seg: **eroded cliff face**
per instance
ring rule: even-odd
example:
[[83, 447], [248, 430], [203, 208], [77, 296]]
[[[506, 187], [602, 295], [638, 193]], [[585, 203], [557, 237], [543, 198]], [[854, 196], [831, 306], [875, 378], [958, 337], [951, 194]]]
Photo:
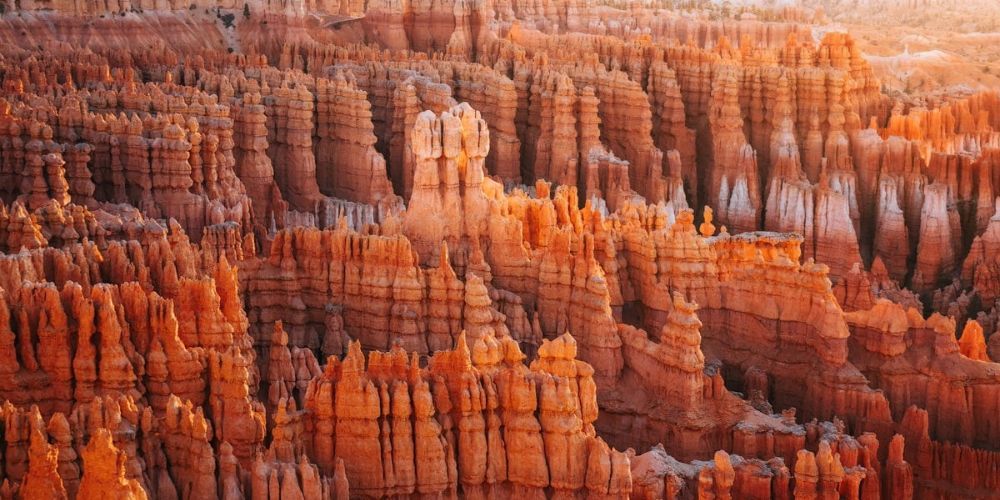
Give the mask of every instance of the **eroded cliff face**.
[[990, 92], [917, 101], [887, 96], [852, 36], [834, 31], [813, 40], [809, 23], [823, 18], [795, 8], [730, 18], [712, 6], [678, 11], [666, 3], [625, 7], [613, 2], [302, 2], [108, 4], [15, 2], [0, 23], [0, 302], [1, 498], [377, 498], [386, 497], [551, 498], [910, 498], [990, 496], [1000, 485], [999, 283], [1000, 216], [993, 186], [1000, 185], [1000, 96]]

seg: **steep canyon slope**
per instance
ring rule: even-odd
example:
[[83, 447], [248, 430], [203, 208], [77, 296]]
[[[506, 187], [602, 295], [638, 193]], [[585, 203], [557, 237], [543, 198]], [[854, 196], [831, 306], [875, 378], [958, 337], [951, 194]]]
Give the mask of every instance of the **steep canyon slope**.
[[684, 1], [320, 1], [21, 0], [0, 3], [0, 492], [6, 498], [294, 499], [399, 498], [724, 498], [827, 499], [996, 498], [1000, 484], [1000, 91], [886, 92], [883, 75], [851, 34], [823, 28], [829, 19], [816, 6], [727, 8]]

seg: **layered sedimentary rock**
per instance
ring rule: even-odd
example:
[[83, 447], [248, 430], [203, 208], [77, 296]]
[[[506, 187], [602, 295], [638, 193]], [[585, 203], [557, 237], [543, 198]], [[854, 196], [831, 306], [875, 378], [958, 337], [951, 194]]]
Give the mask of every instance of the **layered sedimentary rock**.
[[[572, 359], [572, 353], [543, 348], [530, 370], [524, 367], [522, 354], [510, 337], [483, 336], [469, 347], [463, 334], [454, 349], [434, 353], [427, 369], [422, 369], [398, 347], [389, 353], [372, 353], [366, 361], [356, 342], [342, 362], [327, 365], [325, 374], [310, 383], [305, 402], [312, 415], [305, 425], [313, 429], [312, 444], [322, 468], [329, 468], [342, 457], [354, 491], [377, 496], [389, 494], [438, 494], [457, 491], [472, 495], [534, 494], [547, 487], [568, 493], [589, 491], [599, 495], [625, 495], [630, 489], [627, 455], [609, 449], [593, 432], [592, 419], [597, 415], [592, 380], [587, 378], [588, 366]], [[558, 367], [568, 359], [578, 369], [566, 374]], [[358, 456], [372, 456], [374, 461], [350, 460]]]
[[[41, 209], [39, 195], [45, 198], [51, 195], [58, 205], [65, 205], [76, 195], [78, 203], [95, 208], [95, 201], [117, 203], [128, 202], [155, 217], [174, 218], [193, 235], [200, 235], [202, 228], [225, 221], [248, 222], [250, 208], [241, 181], [233, 172], [232, 139], [232, 121], [228, 116], [229, 109], [211, 105], [206, 95], [189, 92], [181, 96], [172, 95], [155, 88], [151, 95], [136, 99], [137, 89], [133, 86], [119, 84], [104, 92], [111, 101], [110, 106], [100, 104], [93, 96], [96, 106], [83, 112], [78, 126], [62, 128], [56, 136], [50, 128], [27, 116], [22, 105], [11, 115], [9, 105], [7, 120], [24, 123], [22, 127], [32, 132], [28, 139], [9, 143], [22, 149], [23, 162], [10, 165], [15, 175], [38, 171], [24, 179], [38, 179], [29, 185], [22, 182], [19, 189], [21, 202], [30, 210]], [[122, 110], [146, 111], [158, 107], [167, 108], [166, 101], [178, 100], [188, 118], [162, 109], [155, 119], [147, 113], [145, 121], [134, 115], [130, 118], [114, 114]], [[85, 137], [95, 142], [90, 153], [88, 144], [73, 145], [78, 137]], [[64, 168], [63, 149], [75, 163], [71, 169]], [[101, 164], [90, 167], [79, 163], [81, 159]], [[118, 212], [116, 208], [106, 207], [110, 213]], [[45, 174], [46, 159], [51, 173]]]
[[237, 172], [247, 189], [248, 196], [251, 198], [256, 218], [256, 226], [262, 231], [275, 221], [283, 221], [287, 206], [274, 179], [274, 171], [270, 157], [265, 153], [268, 147], [265, 109], [260, 94], [251, 94], [247, 93], [236, 108], [237, 139], [236, 144]]
[[[784, 455], [801, 446], [801, 436], [796, 428], [773, 416], [761, 414], [726, 390], [721, 373], [705, 367], [705, 358], [701, 348], [700, 321], [695, 314], [696, 305], [687, 303], [679, 292], [675, 292], [670, 313], [656, 340], [650, 339], [642, 330], [621, 326], [625, 367], [616, 387], [643, 387], [641, 396], [634, 390], [603, 389], [611, 394], [605, 395], [601, 429], [613, 442], [625, 440], [624, 435], [630, 435], [627, 441], [646, 447], [669, 438], [670, 447], [678, 457], [691, 457], [703, 455], [711, 448], [719, 448], [725, 442], [753, 441], [764, 435], [772, 443], [763, 449], [752, 448], [761, 455]], [[737, 432], [730, 429], [736, 421], [744, 421]]]
[[607, 2], [289, 2], [127, 3], [14, 2], [0, 21], [0, 321], [0, 415], [4, 419], [0, 497], [247, 498], [460, 497], [844, 498], [985, 497], [997, 489], [998, 293], [1000, 100], [994, 92], [927, 95], [886, 94], [852, 36], [824, 28], [822, 12]]
[[[960, 343], [956, 340], [955, 321], [936, 313], [926, 320], [914, 309], [906, 310], [901, 306], [880, 298], [871, 310], [850, 312], [847, 317], [853, 331], [851, 341], [863, 349], [854, 357], [860, 368], [873, 383], [884, 391], [897, 421], [912, 404], [925, 409], [931, 417], [928, 431], [934, 439], [981, 446], [996, 438], [991, 418], [969, 418], [962, 407], [987, 408], [994, 405], [996, 391], [1000, 389], [1000, 381], [991, 367], [996, 365], [983, 359], [985, 346], [974, 338], [981, 328], [974, 320], [968, 323], [962, 336], [970, 336]], [[918, 395], [905, 388], [924, 383], [927, 390]], [[969, 385], [967, 389], [949, 381], [960, 380]]]
[[82, 498], [98, 497], [112, 495], [119, 498], [139, 499], [148, 497], [138, 481], [126, 479], [125, 462], [127, 458], [123, 451], [116, 449], [112, 441], [111, 434], [107, 429], [99, 429], [91, 438], [90, 442], [83, 452], [84, 474], [82, 478], [78, 495]]
[[318, 165], [317, 178], [321, 191], [335, 197], [377, 205], [382, 199], [393, 196], [386, 170], [385, 160], [374, 148], [376, 138], [372, 131], [370, 106], [363, 91], [341, 74], [337, 74], [332, 81], [320, 80], [317, 91], [318, 111], [317, 134], [319, 138], [316, 158]]
[[273, 114], [268, 115], [268, 137], [273, 146], [268, 148], [268, 153], [275, 167], [275, 180], [287, 198], [291, 207], [301, 211], [312, 211], [321, 198], [316, 174], [317, 168], [316, 159], [312, 151], [314, 96], [302, 83], [294, 82], [290, 85], [286, 82], [282, 82], [282, 86], [274, 90]]
[[[879, 442], [872, 434], [865, 434], [858, 439], [843, 435], [834, 425], [826, 426], [813, 425], [809, 430], [808, 448], [799, 449], [789, 464], [782, 458], [760, 459], [718, 451], [710, 461], [681, 462], [669, 455], [659, 446], [633, 460], [633, 475], [637, 477], [634, 490], [638, 495], [677, 498], [685, 494], [732, 497], [818, 498], [822, 495], [856, 498], [885, 495], [892, 498], [912, 498], [912, 490], [905, 486], [914, 469], [903, 458], [903, 437], [897, 434], [892, 439], [886, 464], [877, 459]], [[880, 469], [886, 473], [888, 486], [880, 487]]]
[[947, 196], [946, 186], [939, 184], [932, 184], [924, 188], [923, 208], [921, 213], [920, 242], [917, 248], [916, 263], [912, 283], [915, 290], [923, 292], [939, 287], [954, 271], [954, 250], [952, 243], [954, 236], [946, 208]]
[[743, 129], [735, 72], [723, 70], [713, 83], [709, 119], [711, 131], [711, 159], [710, 176], [704, 188], [708, 193], [707, 202], [717, 210], [720, 222], [732, 228], [734, 232], [750, 231], [758, 228], [761, 202], [756, 152], [747, 142]]

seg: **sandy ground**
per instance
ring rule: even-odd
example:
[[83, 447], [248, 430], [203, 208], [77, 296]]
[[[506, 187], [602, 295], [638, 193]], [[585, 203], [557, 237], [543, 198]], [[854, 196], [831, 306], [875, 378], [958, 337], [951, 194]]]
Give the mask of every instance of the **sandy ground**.
[[976, 90], [991, 88], [1000, 88], [1000, 32], [979, 33], [981, 32], [959, 33], [902, 26], [896, 27], [875, 27], [854, 24], [843, 26], [853, 34], [889, 91], [899, 91], [913, 95], [943, 92], [960, 92], [965, 89]]

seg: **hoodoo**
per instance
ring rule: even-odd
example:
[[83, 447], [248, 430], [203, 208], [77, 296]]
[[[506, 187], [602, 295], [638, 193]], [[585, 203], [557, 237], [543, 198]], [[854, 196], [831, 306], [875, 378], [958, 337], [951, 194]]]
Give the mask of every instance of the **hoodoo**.
[[146, 0], [0, 0], [0, 499], [313, 500], [368, 498], [572, 499], [880, 499], [996, 498], [1000, 489], [1000, 62], [1000, 9], [993, 0], [575, 1]]

